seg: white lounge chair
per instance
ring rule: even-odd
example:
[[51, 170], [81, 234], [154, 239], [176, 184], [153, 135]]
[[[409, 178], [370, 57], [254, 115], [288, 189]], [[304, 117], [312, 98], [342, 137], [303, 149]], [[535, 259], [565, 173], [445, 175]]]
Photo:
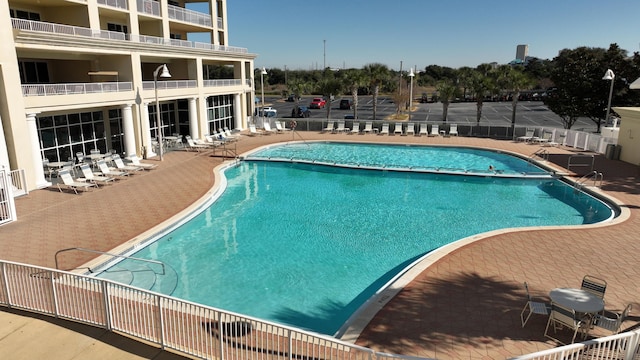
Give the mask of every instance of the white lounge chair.
[[365, 133], [365, 134], [374, 132], [373, 127], [373, 122], [371, 121], [366, 121], [365, 123], [365, 127], [362, 132]]
[[337, 126], [334, 132], [338, 133], [343, 132], [345, 132], [350, 129], [345, 128], [345, 122], [343, 121], [338, 121], [337, 124]]
[[98, 167], [100, 175], [107, 176], [116, 176], [121, 177], [130, 175], [129, 172], [124, 171], [120, 171], [113, 169], [109, 168], [105, 161], [106, 160], [99, 160], [95, 163]]
[[[234, 136], [228, 136], [224, 130], [222, 129], [218, 129], [218, 132], [213, 134], [218, 141], [223, 142], [230, 142], [237, 141], [238, 138]], [[194, 140], [197, 145], [198, 143], [198, 142]], [[204, 144], [207, 145], [212, 145], [210, 144]]]
[[352, 128], [349, 134], [360, 133], [360, 129], [359, 122], [353, 122]]
[[428, 137], [428, 124], [426, 123], [420, 123], [420, 129], [418, 134], [419, 136], [423, 135], [427, 135]]
[[394, 126], [394, 134], [398, 134], [403, 135], [403, 127], [401, 123], [395, 123]]
[[411, 122], [408, 122], [406, 128], [405, 135], [410, 135], [408, 134], [415, 135], [415, 124]]
[[113, 155], [112, 156], [112, 160], [115, 165], [116, 169], [120, 171], [130, 171], [132, 172], [145, 170], [141, 167], [132, 165], [125, 165], [123, 161], [120, 157], [119, 155], [115, 154]]
[[271, 128], [270, 124], [269, 122], [265, 122], [263, 125], [264, 129], [266, 134], [273, 134], [277, 132], [277, 130]]
[[233, 139], [237, 140], [241, 138], [241, 135], [239, 134], [233, 134], [228, 127], [224, 127], [223, 131], [218, 131], [221, 132], [225, 135], [226, 138]]
[[383, 123], [381, 129], [379, 133], [379, 135], [389, 135], [389, 124], [387, 123]]
[[101, 183], [106, 184], [110, 182], [115, 181], [115, 178], [110, 177], [101, 175], [97, 175], [93, 173], [89, 165], [87, 164], [82, 164], [80, 167], [83, 177], [77, 179], [80, 181], [84, 181], [96, 184]]
[[531, 129], [527, 128], [524, 136], [520, 136], [515, 139], [518, 141], [522, 141], [527, 142], [531, 141], [534, 137], [535, 129]]
[[285, 123], [282, 121], [277, 121], [275, 122], [276, 126], [276, 129], [281, 132], [290, 131], [293, 129], [286, 128]]
[[432, 124], [431, 133], [430, 131], [429, 136], [440, 136], [439, 129], [439, 125], [435, 124], [433, 126]]
[[452, 136], [458, 136], [457, 124], [451, 124], [449, 131], [449, 135]]
[[334, 123], [333, 121], [329, 121], [326, 127], [322, 129], [322, 132], [333, 132], [334, 130]]
[[132, 165], [140, 167], [146, 170], [156, 169], [157, 165], [158, 164], [142, 163], [140, 160], [136, 155], [134, 155], [127, 158], [128, 160]]
[[263, 134], [264, 133], [263, 131], [259, 131], [257, 130], [255, 125], [254, 124], [250, 124], [252, 125], [249, 125], [249, 135], [252, 136], [258, 136]]
[[187, 142], [186, 147], [187, 151], [188, 151], [192, 150], [197, 152], [209, 150], [213, 149], [213, 145], [201, 143], [199, 144], [194, 141], [190, 136], [186, 136], [185, 138]]
[[74, 180], [71, 175], [69, 170], [65, 170], [58, 171], [58, 176], [60, 180], [62, 180], [63, 184], [58, 183], [57, 186], [60, 192], [63, 192], [61, 185], [63, 185], [70, 189], [74, 191], [75, 194], [78, 194], [78, 189], [84, 189], [85, 192], [87, 189], [93, 187], [97, 187], [97, 184], [90, 182], [82, 182]]

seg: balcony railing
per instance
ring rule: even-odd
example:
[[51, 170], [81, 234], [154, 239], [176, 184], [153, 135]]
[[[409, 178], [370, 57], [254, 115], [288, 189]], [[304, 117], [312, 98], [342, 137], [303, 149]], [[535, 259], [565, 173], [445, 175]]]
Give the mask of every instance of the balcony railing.
[[87, 28], [28, 20], [18, 19], [12, 18], [13, 28], [28, 31], [62, 34], [73, 36], [99, 38], [113, 40], [119, 40], [144, 43], [149, 43], [162, 45], [227, 52], [234, 53], [248, 53], [247, 48], [220, 45], [182, 40], [171, 39], [167, 39], [159, 37], [143, 35], [134, 36], [118, 32], [103, 30], [94, 30]]
[[160, 16], [161, 15], [160, 10], [160, 5], [158, 1], [148, 0], [137, 0], [137, 4], [138, 12], [142, 13], [156, 16]]
[[127, 0], [97, 0], [97, 3], [100, 4], [109, 6], [122, 9], [128, 9], [127, 4]]
[[[197, 88], [197, 80], [170, 80], [164, 81], [157, 81], [157, 89], [176, 89]], [[154, 90], [155, 88], [154, 81], [143, 81], [143, 90]]]
[[214, 80], [204, 80], [204, 86], [207, 87], [216, 87], [231, 86], [235, 86], [242, 85], [242, 80], [240, 79], [218, 79]]
[[59, 95], [86, 94], [99, 93], [133, 91], [133, 86], [131, 82], [105, 82], [103, 83], [74, 83], [52, 84], [32, 84], [22, 85], [23, 96], [36, 96]]
[[220, 17], [218, 17], [217, 20], [217, 26], [219, 29], [223, 29], [223, 19]]
[[168, 8], [168, 17], [171, 19], [200, 25], [210, 27], [212, 26], [212, 18], [210, 15], [203, 13], [183, 8], [177, 6], [169, 5]]

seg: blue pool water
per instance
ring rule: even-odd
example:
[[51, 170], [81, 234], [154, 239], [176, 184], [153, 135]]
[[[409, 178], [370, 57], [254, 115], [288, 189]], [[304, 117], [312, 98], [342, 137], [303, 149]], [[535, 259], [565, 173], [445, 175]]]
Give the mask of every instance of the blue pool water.
[[[333, 335], [355, 310], [409, 263], [432, 250], [456, 240], [485, 231], [511, 227], [554, 225], [575, 225], [606, 220], [613, 214], [606, 205], [554, 179], [505, 178], [351, 169], [299, 163], [245, 161], [225, 171], [229, 185], [217, 201], [187, 223], [131, 256], [162, 261], [178, 272], [173, 296], [208, 305]], [[375, 151], [386, 147], [349, 148], [351, 152], [366, 151], [371, 158], [379, 158]], [[500, 159], [507, 155], [492, 153], [494, 165], [519, 161]], [[156, 292], [169, 288], [159, 280], [150, 288]], [[135, 265], [125, 261], [117, 265], [121, 270]], [[442, 152], [440, 157], [449, 157], [450, 153]], [[414, 153], [417, 162], [421, 153]]]

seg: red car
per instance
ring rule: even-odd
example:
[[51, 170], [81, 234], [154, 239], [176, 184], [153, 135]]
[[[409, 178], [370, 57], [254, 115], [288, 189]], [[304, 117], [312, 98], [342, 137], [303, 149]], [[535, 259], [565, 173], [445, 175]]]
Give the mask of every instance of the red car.
[[325, 100], [322, 98], [313, 98], [309, 106], [309, 108], [318, 108], [316, 109], [324, 108], [326, 104], [326, 100]]

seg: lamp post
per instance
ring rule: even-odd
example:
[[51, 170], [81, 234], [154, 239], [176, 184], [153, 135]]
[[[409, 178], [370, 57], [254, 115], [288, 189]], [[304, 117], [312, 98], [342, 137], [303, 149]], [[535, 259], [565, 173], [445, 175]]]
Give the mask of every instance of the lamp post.
[[265, 122], [264, 116], [265, 118], [265, 113], [264, 106], [265, 108], [264, 97], [264, 75], [268, 74], [267, 73], [266, 69], [263, 67], [261, 70], [261, 102], [262, 106], [261, 110], [261, 114], [263, 125], [264, 127], [264, 120]]
[[163, 153], [162, 130], [162, 120], [160, 115], [160, 111], [158, 95], [158, 88], [157, 84], [158, 72], [162, 71], [159, 76], [163, 78], [170, 78], [171, 76], [165, 63], [156, 68], [154, 72], [153, 72], [155, 93], [156, 111], [156, 117], [158, 129], [158, 134], [157, 139], [158, 137], [159, 157], [160, 161], [164, 160], [163, 159]]
[[408, 120], [411, 120], [412, 105], [412, 101], [413, 83], [413, 79], [415, 75], [413, 71], [413, 67], [412, 69], [411, 67], [410, 72], [408, 75], [410, 78], [410, 90], [409, 109]]
[[614, 72], [610, 69], [608, 69], [602, 79], [605, 80], [610, 80], [611, 82], [607, 108], [605, 119], [605, 125], [607, 121], [608, 121], [610, 113], [612, 97], [615, 76]]

